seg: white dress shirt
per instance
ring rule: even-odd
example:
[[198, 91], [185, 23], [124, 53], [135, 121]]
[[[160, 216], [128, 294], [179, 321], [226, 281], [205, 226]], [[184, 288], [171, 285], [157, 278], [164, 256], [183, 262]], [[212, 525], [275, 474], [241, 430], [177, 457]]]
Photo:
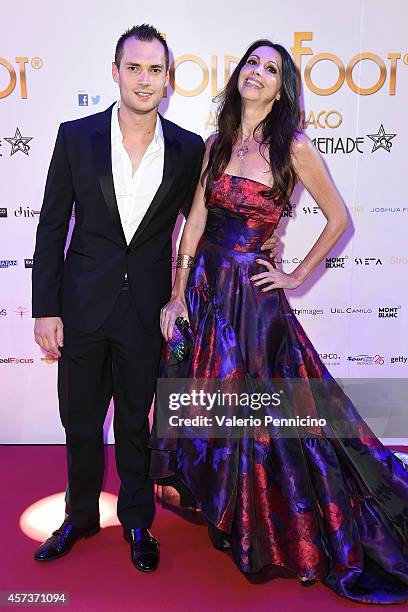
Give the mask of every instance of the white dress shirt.
[[132, 164], [129, 156], [123, 144], [123, 136], [120, 129], [118, 114], [120, 103], [118, 101], [112, 109], [111, 134], [112, 168], [114, 186], [118, 208], [123, 229], [127, 244], [129, 244], [149, 207], [162, 181], [164, 164], [164, 141], [161, 121], [158, 115], [157, 119], [154, 137], [144, 154], [133, 176], [132, 175]]

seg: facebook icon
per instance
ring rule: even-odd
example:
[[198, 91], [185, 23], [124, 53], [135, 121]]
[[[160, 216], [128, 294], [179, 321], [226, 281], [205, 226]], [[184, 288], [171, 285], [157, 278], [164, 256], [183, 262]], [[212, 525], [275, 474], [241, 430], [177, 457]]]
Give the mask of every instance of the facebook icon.
[[88, 94], [86, 93], [78, 93], [78, 105], [81, 106], [88, 106]]

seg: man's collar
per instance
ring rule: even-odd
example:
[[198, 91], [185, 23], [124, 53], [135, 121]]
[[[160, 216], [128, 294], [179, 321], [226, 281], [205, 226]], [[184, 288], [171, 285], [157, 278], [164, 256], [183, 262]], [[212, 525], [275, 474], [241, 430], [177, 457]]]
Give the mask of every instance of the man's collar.
[[[120, 128], [118, 112], [120, 107], [120, 100], [113, 105], [112, 111], [111, 130], [112, 143], [117, 140], [123, 141], [123, 136]], [[156, 125], [155, 128], [154, 139], [157, 143], [164, 144], [164, 139], [163, 128], [161, 120], [159, 114], [157, 113]]]

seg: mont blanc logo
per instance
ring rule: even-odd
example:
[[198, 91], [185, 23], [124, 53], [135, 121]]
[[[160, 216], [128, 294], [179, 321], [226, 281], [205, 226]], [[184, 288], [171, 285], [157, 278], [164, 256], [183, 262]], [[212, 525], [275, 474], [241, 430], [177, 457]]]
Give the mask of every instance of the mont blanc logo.
[[292, 203], [291, 201], [290, 206], [291, 207], [285, 207], [282, 212], [282, 217], [293, 218], [296, 206], [296, 203]]
[[7, 208], [1, 207], [0, 208], [0, 218], [7, 218], [8, 214], [8, 212]]
[[346, 256], [338, 257], [332, 257], [326, 258], [326, 262], [325, 264], [326, 268], [340, 268], [344, 269], [347, 261], [348, 259], [348, 255], [344, 255]]
[[378, 317], [381, 318], [398, 318], [401, 309], [401, 305], [400, 305], [395, 307], [396, 306], [379, 307], [378, 310]]

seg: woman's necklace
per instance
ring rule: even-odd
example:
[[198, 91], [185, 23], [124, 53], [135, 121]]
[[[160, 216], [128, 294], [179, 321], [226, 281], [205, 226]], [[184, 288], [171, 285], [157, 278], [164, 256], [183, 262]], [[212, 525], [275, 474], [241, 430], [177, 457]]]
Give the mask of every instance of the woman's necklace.
[[248, 145], [251, 135], [247, 136], [249, 137], [244, 138], [240, 147], [236, 150], [236, 155], [239, 160], [241, 160], [247, 155], [249, 150]]

